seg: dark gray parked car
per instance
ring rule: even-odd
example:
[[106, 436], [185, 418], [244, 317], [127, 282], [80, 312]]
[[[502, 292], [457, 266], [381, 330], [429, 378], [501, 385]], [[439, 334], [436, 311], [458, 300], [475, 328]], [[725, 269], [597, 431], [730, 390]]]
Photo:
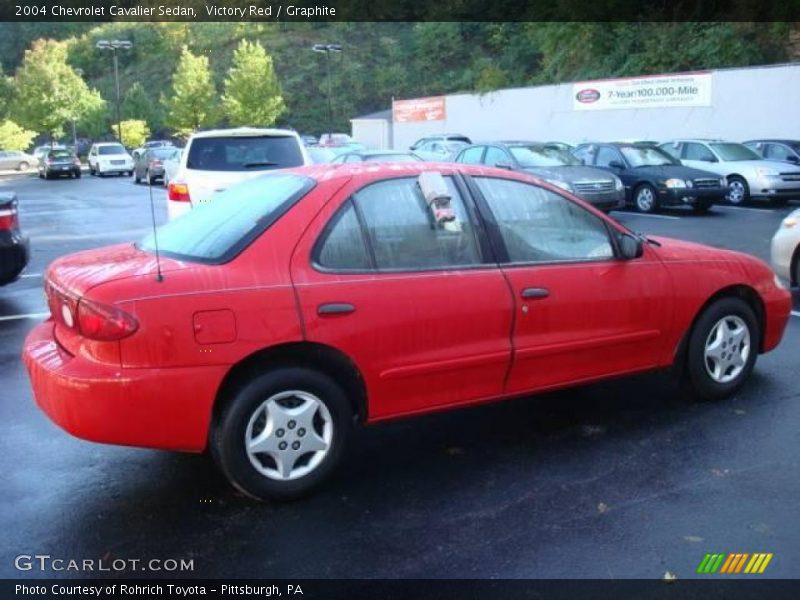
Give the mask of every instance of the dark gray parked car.
[[146, 149], [144, 152], [135, 157], [134, 173], [135, 183], [139, 183], [143, 180], [151, 185], [163, 179], [164, 175], [164, 161], [171, 159], [180, 150], [172, 146], [161, 146]]
[[77, 178], [81, 178], [81, 165], [79, 160], [72, 150], [64, 148], [51, 150], [42, 156], [38, 166], [38, 173], [40, 178], [47, 179], [64, 176]]
[[582, 161], [555, 145], [546, 143], [522, 141], [509, 141], [474, 145], [461, 150], [454, 162], [483, 165], [527, 172], [576, 195], [604, 212], [625, 207], [625, 194], [622, 182], [617, 176], [601, 169], [584, 166]]

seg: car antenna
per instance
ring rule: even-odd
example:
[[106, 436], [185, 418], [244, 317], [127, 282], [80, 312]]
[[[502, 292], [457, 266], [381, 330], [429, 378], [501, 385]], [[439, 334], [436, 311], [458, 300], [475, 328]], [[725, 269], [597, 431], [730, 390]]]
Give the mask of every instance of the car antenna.
[[154, 202], [152, 188], [152, 179], [150, 176], [148, 170], [148, 185], [151, 213], [151, 217], [155, 250], [157, 272], [156, 279], [157, 282], [161, 282], [164, 280], [161, 269], [157, 233], [157, 229], [155, 217]]

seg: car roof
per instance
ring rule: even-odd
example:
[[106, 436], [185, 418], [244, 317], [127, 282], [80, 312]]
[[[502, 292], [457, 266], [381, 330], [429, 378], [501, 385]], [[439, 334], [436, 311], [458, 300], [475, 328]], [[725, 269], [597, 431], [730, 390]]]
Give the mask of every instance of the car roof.
[[770, 138], [768, 139], [756, 139], [748, 140], [742, 143], [772, 143], [795, 144], [800, 144], [800, 140], [782, 139]]
[[267, 136], [288, 136], [299, 137], [296, 132], [288, 129], [265, 128], [261, 128], [239, 127], [241, 128], [217, 129], [197, 132], [192, 135], [192, 139], [201, 138], [228, 137], [244, 137]]

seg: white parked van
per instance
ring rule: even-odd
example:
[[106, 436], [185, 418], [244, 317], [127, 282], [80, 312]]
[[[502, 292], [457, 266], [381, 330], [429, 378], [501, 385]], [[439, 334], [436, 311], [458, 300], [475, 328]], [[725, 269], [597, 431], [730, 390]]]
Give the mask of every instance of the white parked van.
[[126, 149], [119, 143], [114, 142], [110, 143], [97, 143], [92, 145], [88, 154], [87, 158], [90, 174], [95, 175], [103, 176], [107, 174], [114, 174], [131, 176], [133, 172], [134, 166], [133, 159]]
[[168, 218], [173, 219], [187, 212], [196, 204], [209, 201], [215, 193], [223, 190], [231, 185], [257, 176], [265, 172], [313, 164], [301, 140], [295, 131], [275, 129], [237, 128], [195, 133], [189, 140], [182, 154], [177, 172], [170, 180], [168, 187]]

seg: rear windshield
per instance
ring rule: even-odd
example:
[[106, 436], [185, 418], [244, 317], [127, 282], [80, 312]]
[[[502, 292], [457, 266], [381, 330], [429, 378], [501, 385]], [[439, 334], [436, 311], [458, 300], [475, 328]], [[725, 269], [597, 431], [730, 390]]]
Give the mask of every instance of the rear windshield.
[[113, 155], [126, 154], [126, 151], [123, 146], [119, 145], [111, 145], [107, 146], [98, 146], [98, 155]]
[[70, 151], [66, 150], [57, 150], [49, 152], [49, 158], [54, 159], [71, 159], [73, 155]]
[[192, 141], [187, 160], [187, 169], [214, 171], [247, 171], [277, 169], [300, 166], [304, 164], [303, 155], [297, 138], [290, 136], [277, 136], [243, 137], [232, 136], [230, 137], [197, 138]]
[[167, 147], [163, 147], [161, 148], [156, 148], [150, 149], [150, 153], [151, 157], [159, 159], [167, 159], [172, 157], [175, 152], [175, 149]]
[[[211, 202], [195, 205], [189, 213], [158, 228], [157, 235], [159, 252], [163, 255], [191, 261], [209, 263], [221, 263], [232, 259], [276, 221], [314, 186], [314, 180], [303, 176], [282, 173], [266, 175], [240, 183], [214, 195]], [[155, 241], [151, 233], [137, 245], [141, 249], [150, 252], [155, 252]]]

